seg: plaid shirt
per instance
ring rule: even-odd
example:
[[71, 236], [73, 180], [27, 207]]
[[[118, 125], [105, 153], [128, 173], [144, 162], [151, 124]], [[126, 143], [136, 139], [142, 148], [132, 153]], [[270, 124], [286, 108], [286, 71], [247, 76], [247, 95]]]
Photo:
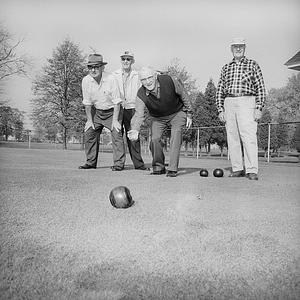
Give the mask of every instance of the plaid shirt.
[[256, 108], [261, 110], [264, 105], [266, 94], [265, 89], [264, 82], [261, 70], [258, 64], [253, 60], [243, 57], [240, 62], [236, 62], [234, 58], [230, 63], [224, 65], [221, 71], [221, 74], [217, 89], [216, 96], [216, 103], [218, 111], [221, 112], [223, 111], [225, 97], [242, 96], [255, 96], [256, 104]]

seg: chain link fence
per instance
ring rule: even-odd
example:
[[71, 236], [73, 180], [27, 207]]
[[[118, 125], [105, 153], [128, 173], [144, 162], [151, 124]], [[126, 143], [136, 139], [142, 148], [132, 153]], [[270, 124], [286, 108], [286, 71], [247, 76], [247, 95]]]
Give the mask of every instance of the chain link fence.
[[[269, 163], [271, 158], [275, 158], [286, 156], [299, 158], [299, 153], [297, 150], [297, 142], [299, 146], [299, 136], [295, 136], [296, 128], [300, 123], [300, 121], [296, 122], [270, 123], [262, 123], [258, 124], [258, 136], [259, 156]], [[195, 127], [183, 130], [183, 141], [181, 151], [181, 156], [193, 157], [198, 159], [204, 157], [229, 157], [227, 149], [226, 133], [225, 126], [208, 126], [206, 127]], [[33, 130], [26, 130], [23, 134], [21, 141], [17, 141], [11, 136], [7, 142], [2, 139], [0, 146], [5, 147], [25, 148], [34, 149], [63, 149], [62, 137], [57, 135], [50, 140], [45, 137], [41, 137], [38, 133]], [[150, 156], [150, 148], [151, 132], [149, 127], [140, 131], [140, 136], [142, 153]], [[84, 138], [83, 134], [78, 134], [68, 139], [67, 149], [72, 150], [84, 150]], [[105, 129], [100, 136], [100, 152], [112, 152], [112, 148], [110, 132]], [[170, 129], [166, 129], [163, 134], [162, 143], [165, 151], [168, 152], [170, 144]], [[123, 140], [126, 141], [125, 135]]]

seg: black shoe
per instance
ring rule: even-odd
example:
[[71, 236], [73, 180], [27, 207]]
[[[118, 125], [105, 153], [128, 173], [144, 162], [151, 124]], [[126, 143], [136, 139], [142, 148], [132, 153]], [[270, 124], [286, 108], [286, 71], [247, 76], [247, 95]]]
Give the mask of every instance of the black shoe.
[[121, 171], [125, 168], [124, 167], [116, 166], [112, 166], [111, 169], [113, 171]]
[[167, 171], [166, 177], [176, 177], [177, 175], [177, 171], [169, 171], [171, 170]]
[[149, 168], [144, 165], [142, 166], [134, 169], [138, 170], [149, 171], [150, 171], [150, 168]]
[[88, 165], [89, 164], [85, 164], [81, 166], [79, 166], [79, 169], [96, 169], [96, 166]]
[[258, 180], [258, 175], [255, 173], [248, 173], [247, 176], [248, 179], [251, 180]]
[[231, 173], [229, 176], [230, 177], [245, 177], [245, 172], [242, 170], [238, 171], [236, 171]]
[[154, 175], [161, 175], [166, 173], [166, 169], [162, 169], [160, 170], [154, 170], [149, 174]]

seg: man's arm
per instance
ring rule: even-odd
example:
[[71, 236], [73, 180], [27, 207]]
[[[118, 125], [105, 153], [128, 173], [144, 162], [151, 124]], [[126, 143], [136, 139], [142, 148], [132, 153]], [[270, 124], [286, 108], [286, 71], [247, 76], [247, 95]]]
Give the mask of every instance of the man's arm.
[[192, 124], [192, 107], [190, 99], [188, 96], [187, 92], [184, 87], [182, 83], [178, 80], [172, 77], [171, 77], [173, 81], [175, 87], [175, 91], [180, 97], [181, 98], [184, 105], [183, 111], [185, 111], [187, 115], [187, 119], [186, 126], [188, 128], [190, 128]]
[[144, 120], [145, 112], [145, 103], [138, 97], [136, 97], [135, 108], [135, 113], [132, 118], [131, 121], [131, 129], [127, 134], [129, 139], [133, 141], [137, 140], [139, 135], [140, 128]]
[[142, 124], [144, 120], [145, 110], [145, 103], [138, 97], [136, 97], [135, 108], [135, 113], [132, 118], [131, 121], [131, 129], [139, 131]]
[[224, 89], [225, 75], [225, 71], [224, 66], [221, 71], [221, 73], [220, 78], [217, 86], [216, 95], [216, 104], [218, 112], [220, 113], [224, 112]]
[[172, 77], [171, 77], [173, 81], [175, 87], [175, 91], [180, 97], [181, 98], [184, 105], [184, 109], [183, 109], [187, 114], [190, 118], [192, 115], [192, 107], [190, 99], [187, 94], [187, 92], [182, 83], [178, 80]]
[[255, 62], [254, 75], [254, 84], [256, 91], [256, 109], [260, 110], [261, 111], [264, 105], [266, 97], [265, 85], [264, 82], [262, 72], [258, 64], [256, 63]]
[[92, 110], [92, 105], [85, 105], [85, 110], [87, 118], [87, 121], [86, 122], [84, 131], [87, 131], [91, 126], [94, 130], [95, 128], [93, 121]]

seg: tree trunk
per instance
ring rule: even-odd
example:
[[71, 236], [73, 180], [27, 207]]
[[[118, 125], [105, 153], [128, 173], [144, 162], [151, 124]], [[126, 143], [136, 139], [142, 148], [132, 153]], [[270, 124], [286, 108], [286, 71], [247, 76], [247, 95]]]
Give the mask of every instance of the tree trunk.
[[67, 148], [67, 128], [64, 127], [63, 130], [63, 149], [66, 150]]

